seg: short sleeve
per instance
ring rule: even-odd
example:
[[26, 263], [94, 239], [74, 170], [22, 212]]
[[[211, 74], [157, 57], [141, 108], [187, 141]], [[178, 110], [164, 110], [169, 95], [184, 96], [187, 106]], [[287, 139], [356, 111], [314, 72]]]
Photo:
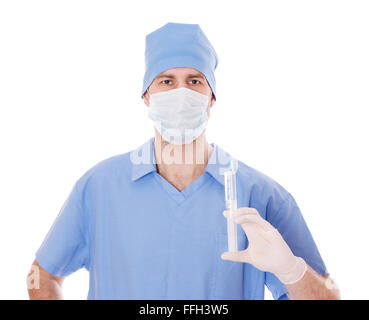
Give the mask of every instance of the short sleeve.
[[[328, 272], [323, 260], [318, 250], [317, 246], [309, 229], [295, 200], [289, 192], [288, 196], [281, 206], [276, 212], [272, 207], [267, 214], [267, 219], [280, 233], [288, 245], [295, 256], [302, 257], [311, 268], [321, 275], [327, 275]], [[265, 282], [275, 299], [279, 299], [287, 290], [277, 277], [272, 274], [266, 273]]]
[[284, 294], [277, 299], [279, 300], [290, 300], [287, 295], [288, 294]]
[[71, 192], [61, 208], [53, 224], [47, 234], [40, 247], [35, 254], [37, 262], [47, 271], [55, 276], [66, 276], [83, 267], [88, 268], [88, 247], [86, 233], [87, 224], [81, 203], [81, 192], [78, 180], [74, 185]]

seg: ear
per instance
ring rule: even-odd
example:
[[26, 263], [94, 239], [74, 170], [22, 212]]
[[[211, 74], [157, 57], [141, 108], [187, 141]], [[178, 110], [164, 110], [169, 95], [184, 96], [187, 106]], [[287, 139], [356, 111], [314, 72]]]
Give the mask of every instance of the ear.
[[143, 96], [143, 100], [146, 106], [149, 107], [150, 105], [149, 99], [149, 95], [147, 91], [146, 90]]
[[210, 105], [210, 108], [214, 105], [215, 101], [214, 95], [212, 94]]

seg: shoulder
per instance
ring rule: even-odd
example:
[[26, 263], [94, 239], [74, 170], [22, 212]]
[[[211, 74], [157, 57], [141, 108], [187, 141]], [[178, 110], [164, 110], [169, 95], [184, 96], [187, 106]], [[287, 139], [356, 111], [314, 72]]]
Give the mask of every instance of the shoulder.
[[266, 174], [250, 166], [239, 160], [238, 161], [238, 169], [237, 174], [239, 178], [241, 186], [249, 191], [250, 195], [250, 203], [254, 200], [264, 203], [267, 205], [271, 204], [275, 207], [280, 207], [287, 201], [291, 199], [291, 194], [279, 183], [274, 179]]
[[105, 182], [109, 183], [129, 177], [131, 168], [130, 161], [130, 151], [120, 154], [114, 155], [108, 158], [101, 160], [84, 172], [77, 181], [77, 183], [83, 190], [87, 185], [96, 184], [100, 184]]
[[288, 190], [275, 180], [266, 174], [239, 161], [238, 172], [240, 182], [239, 183], [242, 191], [249, 195], [249, 206], [258, 209], [259, 213], [276, 227], [280, 225], [282, 221], [291, 221], [292, 217], [298, 217], [301, 213], [294, 198]]
[[216, 156], [224, 159], [219, 163], [225, 163], [224, 166], [228, 168], [231, 159], [236, 167], [237, 185], [244, 194], [250, 194], [250, 204], [254, 202], [261, 205], [266, 204], [272, 199], [274, 201], [273, 205], [278, 206], [282, 204], [291, 197], [290, 193], [279, 183], [274, 179], [261, 171], [247, 164], [243, 161], [234, 157], [216, 144], [216, 149], [219, 154], [221, 154]]

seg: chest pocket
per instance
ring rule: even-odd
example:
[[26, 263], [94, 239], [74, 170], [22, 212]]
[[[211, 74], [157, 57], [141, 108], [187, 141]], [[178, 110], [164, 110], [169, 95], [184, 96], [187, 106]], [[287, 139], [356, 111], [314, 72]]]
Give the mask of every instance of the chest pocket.
[[[214, 281], [212, 293], [212, 299], [234, 299], [236, 300], [243, 299], [243, 275], [245, 263], [239, 262], [235, 262], [227, 260], [223, 260], [221, 257], [221, 253], [228, 251], [228, 235], [223, 233], [218, 233], [216, 236], [216, 241], [214, 257], [214, 265], [215, 269], [214, 274]], [[248, 246], [248, 240], [243, 230], [238, 229], [238, 233], [237, 238], [239, 251], [246, 249]]]

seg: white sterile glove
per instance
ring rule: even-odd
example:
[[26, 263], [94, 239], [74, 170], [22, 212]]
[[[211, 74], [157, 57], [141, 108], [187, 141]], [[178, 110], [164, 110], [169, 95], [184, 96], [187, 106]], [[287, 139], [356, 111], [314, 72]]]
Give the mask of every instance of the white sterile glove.
[[[307, 270], [307, 265], [304, 259], [295, 256], [277, 229], [272, 226], [269, 222], [262, 218], [255, 208], [243, 207], [236, 209], [233, 213], [234, 222], [241, 225], [247, 236], [249, 244], [247, 249], [235, 252], [224, 252], [220, 258], [233, 261], [249, 263], [261, 270], [266, 272], [270, 272], [276, 275], [283, 284], [292, 284], [300, 280]], [[222, 213], [226, 218], [229, 213], [228, 209]]]

